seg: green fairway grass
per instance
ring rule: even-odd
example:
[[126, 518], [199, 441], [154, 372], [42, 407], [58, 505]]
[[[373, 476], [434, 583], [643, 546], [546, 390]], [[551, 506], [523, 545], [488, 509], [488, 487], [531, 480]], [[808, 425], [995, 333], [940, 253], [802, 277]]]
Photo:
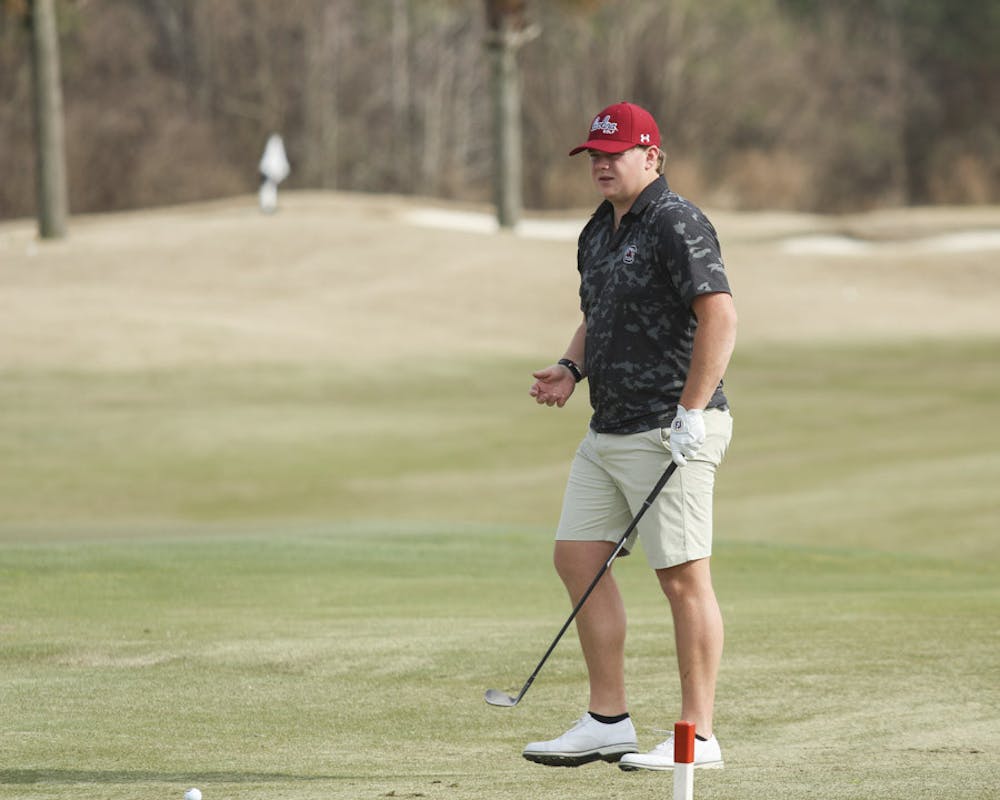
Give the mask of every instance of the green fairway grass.
[[[0, 460], [8, 466], [0, 492], [0, 538], [173, 529], [195, 522], [258, 524], [301, 521], [381, 521], [552, 526], [572, 452], [585, 429], [589, 410], [584, 386], [561, 411], [538, 406], [526, 395], [533, 363], [511, 362], [405, 364], [368, 373], [323, 366], [269, 365], [148, 371], [6, 371], [0, 381]], [[1000, 387], [1000, 341], [986, 340], [835, 348], [809, 345], [739, 350], [727, 379], [737, 423], [734, 444], [720, 478], [720, 531], [729, 539], [869, 548], [968, 557], [996, 555], [997, 498], [989, 488], [1000, 482], [1000, 426], [995, 423]]]
[[[520, 706], [505, 711], [483, 703], [486, 688], [519, 689], [570, 611], [550, 564], [551, 539], [570, 458], [588, 418], [584, 391], [562, 411], [537, 407], [526, 395], [533, 363], [493, 362], [405, 364], [365, 371], [328, 364], [127, 370], [6, 370], [0, 386], [0, 798], [178, 798], [197, 785], [207, 800], [227, 798], [670, 798], [670, 774], [625, 773], [601, 762], [572, 770], [540, 767], [519, 757], [525, 742], [558, 735], [585, 710], [585, 676], [573, 632], [569, 632]], [[722, 800], [745, 798], [993, 798], [1000, 783], [1000, 648], [995, 630], [1000, 616], [1000, 454], [998, 342], [955, 340], [843, 347], [809, 344], [740, 349], [728, 377], [737, 433], [718, 482], [715, 578], [728, 629], [716, 717], [727, 769], [696, 774], [695, 797]], [[641, 747], [655, 745], [675, 720], [679, 702], [669, 614], [641, 553], [615, 565], [630, 611], [627, 675]]]

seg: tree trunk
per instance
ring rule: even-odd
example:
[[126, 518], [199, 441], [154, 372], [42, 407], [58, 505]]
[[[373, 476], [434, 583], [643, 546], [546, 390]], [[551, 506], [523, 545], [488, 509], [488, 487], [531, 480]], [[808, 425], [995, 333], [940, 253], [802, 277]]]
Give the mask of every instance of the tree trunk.
[[520, 128], [521, 102], [516, 60], [516, 51], [501, 33], [501, 42], [493, 49], [494, 87], [495, 185], [495, 199], [499, 226], [512, 229], [519, 222], [522, 209], [522, 199], [521, 190], [522, 168], [521, 132]]
[[62, 97], [60, 85], [59, 51], [54, 0], [32, 0], [32, 34], [34, 97], [36, 129], [37, 196], [39, 233], [43, 239], [62, 238], [66, 235], [68, 209]]
[[494, 115], [494, 193], [498, 223], [501, 228], [513, 228], [519, 222], [522, 210], [521, 96], [516, 54], [522, 42], [513, 27], [510, 15], [500, 12], [494, 20], [495, 25], [486, 42], [491, 54], [493, 72], [492, 83]]
[[410, 10], [408, 0], [393, 0], [391, 30], [391, 59], [392, 91], [391, 96], [392, 116], [391, 137], [396, 166], [391, 177], [394, 190], [407, 192], [414, 191], [412, 172], [408, 167], [412, 150], [412, 129], [410, 113], [411, 94], [410, 77]]

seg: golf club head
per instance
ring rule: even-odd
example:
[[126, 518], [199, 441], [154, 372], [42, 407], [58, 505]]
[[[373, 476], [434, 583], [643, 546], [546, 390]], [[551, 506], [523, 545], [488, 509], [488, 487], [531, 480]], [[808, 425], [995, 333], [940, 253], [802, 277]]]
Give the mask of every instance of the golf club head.
[[501, 707], [514, 707], [517, 703], [519, 699], [497, 689], [488, 689], [485, 694], [485, 700], [488, 704]]

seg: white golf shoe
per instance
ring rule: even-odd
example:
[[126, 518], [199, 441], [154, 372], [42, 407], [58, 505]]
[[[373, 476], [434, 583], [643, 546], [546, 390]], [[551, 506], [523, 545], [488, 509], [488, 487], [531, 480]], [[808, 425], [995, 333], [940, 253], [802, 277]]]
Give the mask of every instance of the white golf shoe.
[[[672, 736], [647, 753], [636, 753], [623, 756], [619, 762], [620, 770], [629, 771], [642, 769], [655, 770], [673, 770], [675, 765], [674, 758], [674, 737]], [[705, 741], [695, 739], [694, 768], [724, 768], [720, 745], [714, 735]]]
[[551, 766], [575, 767], [598, 759], [615, 763], [625, 754], [638, 752], [637, 738], [631, 718], [610, 724], [598, 722], [587, 713], [563, 735], [553, 740], [529, 743], [524, 749], [523, 756], [530, 761]]

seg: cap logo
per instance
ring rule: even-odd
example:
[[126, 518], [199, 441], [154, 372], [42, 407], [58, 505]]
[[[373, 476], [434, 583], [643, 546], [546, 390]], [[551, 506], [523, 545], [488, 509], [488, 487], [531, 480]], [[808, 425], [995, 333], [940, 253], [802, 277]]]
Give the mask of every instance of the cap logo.
[[649, 144], [651, 138], [649, 133], [645, 133], [640, 135], [640, 142], [644, 144]]
[[599, 116], [595, 118], [591, 128], [591, 132], [598, 131], [607, 135], [615, 134], [618, 130], [618, 126], [616, 122], [612, 122], [610, 118], [610, 113], [603, 118], [603, 119]]

